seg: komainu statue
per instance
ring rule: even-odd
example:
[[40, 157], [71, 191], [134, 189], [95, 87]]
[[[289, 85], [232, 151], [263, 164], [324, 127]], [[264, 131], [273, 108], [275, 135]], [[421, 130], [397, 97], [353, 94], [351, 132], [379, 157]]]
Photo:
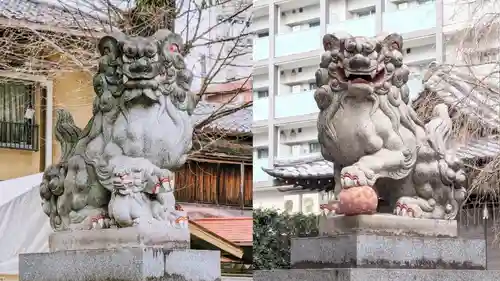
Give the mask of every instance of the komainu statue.
[[186, 67], [184, 60], [182, 38], [168, 30], [160, 30], [150, 38], [132, 37], [119, 33], [103, 37], [98, 44], [100, 55], [98, 70], [93, 79], [95, 94], [92, 118], [83, 130], [76, 126], [70, 113], [64, 110], [58, 109], [55, 131], [56, 137], [61, 144], [62, 155], [60, 162], [47, 168], [40, 186], [43, 210], [50, 218], [51, 226], [55, 231], [134, 226], [153, 220], [162, 221], [176, 227], [187, 227], [185, 214], [176, 207], [168, 172], [184, 164], [192, 145], [193, 127], [191, 123], [191, 115], [198, 101], [197, 96], [189, 91], [193, 75]]
[[434, 108], [433, 117], [427, 124], [423, 124], [409, 104], [409, 89], [406, 84], [409, 78], [409, 69], [403, 62], [403, 40], [400, 34], [391, 34], [384, 38], [347, 37], [342, 39], [328, 33], [323, 39], [324, 52], [321, 57], [320, 67], [316, 73], [316, 81], [318, 88], [314, 96], [320, 111], [317, 124], [321, 152], [327, 160], [334, 162], [336, 187], [337, 191], [362, 186], [370, 186], [385, 200], [389, 202], [396, 215], [421, 218], [454, 219], [465, 196], [465, 175], [462, 163], [454, 154], [452, 135], [452, 124], [447, 105], [439, 104]]

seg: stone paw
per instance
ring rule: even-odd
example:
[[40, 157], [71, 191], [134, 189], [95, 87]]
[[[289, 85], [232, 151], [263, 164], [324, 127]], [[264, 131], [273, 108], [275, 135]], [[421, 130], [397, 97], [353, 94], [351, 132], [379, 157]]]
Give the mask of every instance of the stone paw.
[[110, 220], [108, 219], [103, 216], [96, 216], [91, 218], [92, 226], [91, 224], [91, 229], [100, 229], [109, 228], [109, 224], [110, 223], [106, 222]]
[[344, 168], [343, 168], [341, 172], [341, 184], [342, 188], [347, 188], [361, 186], [370, 186], [372, 185], [370, 180], [369, 179], [370, 174], [362, 170], [360, 167], [356, 166], [349, 166]]
[[151, 209], [152, 215], [154, 219], [162, 221], [166, 219], [167, 208], [158, 202], [152, 202]]
[[396, 203], [395, 210], [394, 208], [393, 214], [399, 216], [416, 218], [420, 218], [422, 217], [424, 212], [423, 211], [421, 207], [419, 206], [418, 201], [423, 199], [418, 198], [406, 197], [401, 197]]

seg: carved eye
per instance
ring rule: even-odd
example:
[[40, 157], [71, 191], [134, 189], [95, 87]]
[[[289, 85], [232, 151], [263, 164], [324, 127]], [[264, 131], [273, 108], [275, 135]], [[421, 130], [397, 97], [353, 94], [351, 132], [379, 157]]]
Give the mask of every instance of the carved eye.
[[154, 46], [150, 46], [145, 49], [145, 55], [150, 58], [155, 56], [156, 54], [156, 48]]
[[136, 53], [136, 49], [132, 46], [128, 45], [130, 46], [125, 46], [124, 49], [124, 54], [128, 57], [135, 57]]
[[169, 51], [172, 52], [179, 52], [179, 48], [178, 44], [174, 43], [172, 43], [169, 47]]
[[330, 84], [330, 85], [332, 89], [336, 89], [338, 88], [340, 84], [338, 79], [335, 78], [331, 79]]
[[374, 45], [368, 42], [364, 44], [363, 43], [363, 48], [365, 52], [369, 53], [373, 52], [375, 48]]
[[346, 45], [346, 50], [349, 52], [354, 52], [356, 48], [356, 42], [352, 41], [348, 41]]

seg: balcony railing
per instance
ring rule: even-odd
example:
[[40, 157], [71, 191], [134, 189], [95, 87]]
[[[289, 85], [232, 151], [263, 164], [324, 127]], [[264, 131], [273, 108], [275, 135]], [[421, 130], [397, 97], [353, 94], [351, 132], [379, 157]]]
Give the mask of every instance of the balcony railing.
[[39, 125], [35, 125], [26, 123], [18, 122], [12, 122], [0, 121], [0, 148], [6, 148], [37, 151], [39, 148]]
[[254, 158], [253, 167], [253, 182], [258, 182], [267, 181], [269, 178], [268, 174], [263, 171], [262, 168], [263, 167], [268, 167], [268, 159], [266, 158], [262, 158], [260, 159]]
[[278, 118], [282, 118], [296, 116], [305, 115], [319, 112], [316, 102], [314, 98], [314, 90], [297, 93], [289, 94], [285, 94], [276, 96], [275, 117]]
[[276, 44], [275, 53], [276, 57], [286, 56], [296, 54], [317, 50], [321, 49], [321, 39], [322, 39], [319, 27], [315, 27], [299, 31], [282, 34], [276, 36]]
[[392, 33], [394, 32], [402, 34], [420, 30], [424, 30], [429, 29], [436, 27], [436, 6], [434, 2], [422, 5], [418, 7], [413, 8], [399, 11], [391, 12], [387, 12], [383, 14], [383, 31], [387, 33]]
[[256, 61], [268, 59], [269, 55], [269, 37], [262, 37], [260, 38], [256, 38], [254, 39], [253, 48], [253, 60]]
[[260, 98], [258, 99], [254, 99], [252, 109], [253, 107], [253, 120], [256, 121], [267, 120], [269, 115], [269, 110], [268, 112], [269, 104], [269, 99], [267, 98]]
[[361, 18], [342, 21], [336, 22], [329, 24], [327, 29], [328, 33], [345, 33], [349, 34], [353, 36], [361, 36], [372, 37], [376, 35], [376, 31], [375, 16], [369, 16]]

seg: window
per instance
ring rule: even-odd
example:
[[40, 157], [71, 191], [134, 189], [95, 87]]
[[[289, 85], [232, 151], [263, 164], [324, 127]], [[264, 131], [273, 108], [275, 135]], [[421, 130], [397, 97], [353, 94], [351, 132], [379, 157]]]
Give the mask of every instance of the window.
[[309, 27], [312, 27], [310, 28], [315, 27], [316, 27], [320, 26], [320, 22], [318, 21], [314, 22], [309, 23]]
[[321, 148], [319, 143], [317, 142], [311, 142], [313, 143], [309, 143], [309, 152], [312, 153], [316, 153], [321, 151]]
[[268, 158], [269, 153], [268, 148], [258, 148], [257, 151], [257, 158], [260, 159], [264, 158]]
[[284, 204], [284, 208], [285, 212], [290, 213], [294, 212], [293, 211], [293, 201], [291, 200], [286, 200]]
[[269, 92], [266, 90], [260, 90], [262, 91], [257, 91], [257, 97], [260, 98], [265, 98], [269, 96]]
[[0, 83], [0, 147], [15, 148], [33, 150], [37, 150], [38, 131], [38, 127], [35, 122], [36, 120], [34, 84], [18, 81], [7, 81]]
[[292, 32], [296, 32], [301, 30], [301, 25], [293, 25], [295, 26], [291, 26]]
[[404, 10], [408, 8], [408, 3], [406, 2], [401, 2], [403, 3], [398, 3], [397, 5], [397, 9], [400, 10]]
[[293, 157], [296, 157], [301, 155], [302, 147], [302, 145], [300, 144], [296, 144], [291, 146], [291, 152], [293, 153], [291, 153]]
[[293, 85], [291, 88], [291, 92], [294, 93], [300, 93], [301, 91], [301, 85]]
[[480, 64], [497, 63], [500, 58], [499, 50], [495, 49], [488, 49], [490, 50], [479, 51], [467, 53], [464, 54], [463, 58], [466, 63], [471, 64]]
[[375, 7], [372, 7], [371, 9], [363, 11], [354, 12], [353, 15], [354, 18], [361, 18], [370, 16], [375, 14]]
[[263, 33], [258, 33], [257, 36], [258, 38], [267, 37], [269, 36], [269, 32], [261, 32]]
[[305, 214], [309, 214], [313, 213], [314, 209], [314, 200], [311, 198], [304, 198], [303, 201], [303, 213]]
[[479, 53], [478, 55], [479, 59], [479, 63], [495, 63], [498, 61], [499, 57], [499, 51], [496, 49], [491, 49], [493, 50], [484, 51]]

